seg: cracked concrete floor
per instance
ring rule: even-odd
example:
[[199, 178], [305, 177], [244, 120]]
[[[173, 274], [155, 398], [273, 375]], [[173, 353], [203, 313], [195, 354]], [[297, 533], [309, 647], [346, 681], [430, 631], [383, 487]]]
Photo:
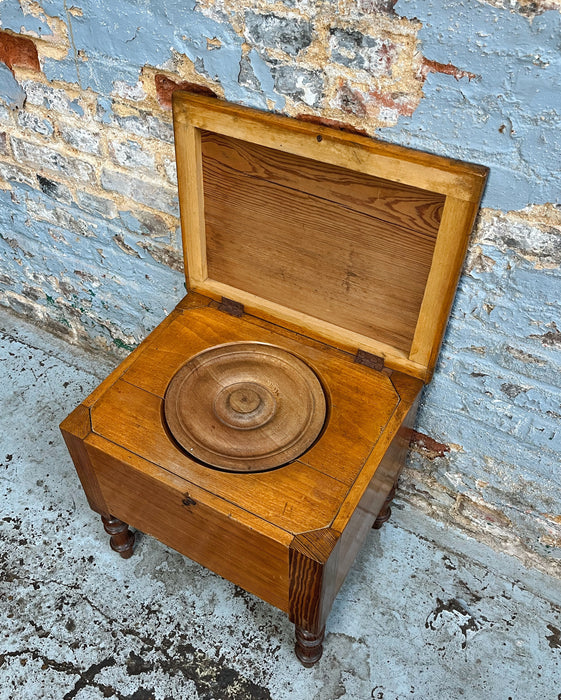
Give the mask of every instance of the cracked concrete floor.
[[336, 602], [328, 622], [324, 657], [314, 669], [304, 669], [293, 656], [293, 629], [285, 615], [150, 538], [141, 535], [134, 556], [126, 562], [112, 552], [98, 517], [89, 509], [58, 430], [58, 422], [105, 376], [112, 364], [105, 358], [87, 354], [0, 312], [0, 363], [2, 394], [0, 446], [0, 699], [101, 700], [272, 699], [443, 700], [463, 698], [470, 700], [559, 700], [561, 696], [561, 587], [558, 580], [524, 569], [521, 563], [435, 523], [398, 502], [391, 521], [380, 531], [371, 533]]

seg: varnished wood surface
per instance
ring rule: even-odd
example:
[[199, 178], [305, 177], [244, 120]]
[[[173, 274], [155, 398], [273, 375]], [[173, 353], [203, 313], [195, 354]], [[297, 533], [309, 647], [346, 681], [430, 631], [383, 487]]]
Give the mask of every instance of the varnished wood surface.
[[[398, 372], [392, 372], [391, 381], [401, 398], [391, 418], [376, 444], [374, 446], [368, 458], [353, 484], [353, 488], [349, 490], [332, 525], [337, 531], [343, 532], [355, 512], [359, 508], [361, 500], [369, 488], [386, 453], [408, 415], [415, 415], [415, 407], [420, 398], [423, 384], [420, 380]], [[393, 483], [390, 478], [384, 477], [382, 490], [384, 497], [378, 506], [381, 506]], [[410, 414], [412, 407], [414, 411]]]
[[295, 650], [296, 655], [304, 667], [309, 668], [313, 666], [321, 659], [323, 652], [323, 644], [325, 632], [325, 627], [317, 633], [312, 633], [296, 624], [295, 631], [295, 639], [296, 637]]
[[167, 425], [175, 439], [189, 455], [211, 466], [235, 472], [260, 471], [278, 467], [300, 457], [317, 439], [327, 418], [327, 402], [321, 382], [310, 366], [288, 351], [276, 345], [251, 341], [224, 344], [212, 347], [191, 357], [174, 375], [167, 387], [164, 399], [164, 411]]
[[[180, 206], [181, 223], [183, 235], [183, 254], [185, 275], [187, 280], [192, 279], [202, 280], [207, 277], [206, 258], [206, 242], [204, 218], [204, 205], [202, 171], [202, 159], [200, 131], [190, 124], [175, 125], [175, 146], [179, 196], [181, 201], [190, 203], [186, 206]], [[184, 232], [190, 232], [187, 237]]]
[[409, 409], [401, 425], [382, 458], [360, 500], [347, 521], [341, 536], [340, 554], [335, 575], [334, 591], [336, 595], [353, 563], [355, 558], [389, 495], [394, 489], [399, 475], [405, 464], [409, 448], [408, 432], [405, 427], [414, 425], [418, 406], [418, 400]]
[[189, 266], [188, 287], [219, 299], [222, 295], [244, 304], [250, 312], [346, 349], [359, 348], [384, 357], [388, 366], [428, 381], [432, 374], [459, 276], [470, 232], [488, 169], [334, 130], [212, 100], [175, 93], [174, 110], [184, 245]]
[[414, 361], [427, 366], [428, 371], [425, 381], [429, 382], [432, 376], [458, 282], [461, 269], [469, 241], [469, 237], [478, 209], [477, 203], [467, 202], [449, 197], [446, 201], [435, 252], [435, 259], [438, 263], [431, 272], [426, 288], [412, 345], [410, 356]]
[[378, 530], [390, 519], [392, 511], [391, 508], [391, 504], [393, 501], [397, 488], [397, 480], [390, 492], [387, 496], [372, 526], [373, 529]]
[[163, 400], [120, 379], [107, 392], [103, 402], [92, 409], [92, 424], [95, 433], [164, 469], [223, 498], [227, 501], [293, 533], [316, 529], [330, 523], [349, 488], [345, 484], [300, 462], [295, 462], [277, 470], [258, 473], [236, 473], [219, 471], [195, 462], [179, 449], [167, 431], [163, 419]]
[[[319, 657], [325, 621], [337, 591], [405, 461], [406, 446], [399, 429], [412, 418], [423, 381], [431, 377], [485, 179], [486, 169], [231, 105], [175, 93], [173, 102], [179, 189], [188, 288], [194, 290], [134, 353], [61, 426], [92, 509], [146, 532], [285, 611], [297, 625], [300, 658], [311, 663]], [[329, 405], [329, 419], [319, 441], [295, 462], [269, 472], [236, 474], [211, 469], [192, 459], [173, 439], [165, 423], [163, 397], [172, 375], [193, 355], [217, 344], [243, 341], [270, 342], [289, 351], [311, 365], [321, 378]], [[382, 356], [395, 371], [392, 376], [352, 363], [358, 348]], [[217, 310], [208, 297], [219, 300], [223, 296], [245, 305], [245, 310], [260, 316], [233, 318]], [[333, 346], [328, 348], [304, 336], [311, 336]]]
[[130, 365], [122, 379], [160, 397], [164, 397], [166, 389], [173, 375], [189, 357], [207, 348], [223, 342], [257, 341], [281, 346], [308, 362], [317, 372], [327, 391], [330, 410], [329, 420], [321, 439], [298, 460], [348, 485], [352, 484], [399, 403], [399, 394], [386, 376], [353, 363], [352, 357], [290, 334], [278, 332], [276, 327], [248, 317], [237, 319], [211, 308], [190, 310], [179, 316], [155, 342]]
[[93, 435], [86, 446], [101, 487], [111, 510], [132, 526], [154, 537], [282, 610], [288, 611], [288, 547], [282, 536], [274, 527], [256, 527], [256, 518], [242, 520], [243, 513], [225, 509], [220, 499], [208, 495], [192, 484], [124, 451]]
[[111, 549], [119, 554], [122, 558], [127, 559], [131, 557], [133, 553], [135, 540], [135, 534], [128, 529], [128, 524], [112, 516], [107, 517], [103, 516], [101, 517], [106, 533], [110, 535], [110, 545]]
[[209, 278], [242, 290], [408, 352], [413, 338], [434, 250], [435, 236], [385, 222], [339, 204], [225, 168], [219, 171], [203, 168], [204, 178], [207, 266]]
[[399, 183], [370, 176], [348, 168], [341, 168], [266, 147], [204, 131], [201, 136], [203, 171], [218, 179], [234, 172], [238, 177], [250, 176], [335, 203], [389, 223], [435, 237], [439, 227], [445, 196], [429, 190], [411, 187]]
[[289, 590], [290, 608], [289, 614], [292, 622], [312, 634], [319, 634], [323, 628], [335, 597], [340, 545], [340, 533], [330, 528], [326, 528], [305, 533], [296, 536], [290, 546], [289, 564], [290, 570], [290, 586]]
[[74, 465], [90, 506], [93, 510], [105, 517], [109, 517], [109, 510], [102, 493], [95, 473], [84, 445], [84, 441], [91, 432], [90, 412], [87, 407], [81, 404], [61, 422], [60, 429], [65, 443], [73, 461]]
[[165, 331], [165, 330], [174, 320], [180, 312], [174, 310], [141, 342], [139, 346], [124, 359], [105, 379], [83, 400], [82, 404], [89, 408], [103, 395], [107, 388], [117, 380], [144, 350], [151, 346], [156, 337]]
[[248, 292], [207, 279], [203, 285], [193, 287], [198, 291], [203, 292], [218, 302], [223, 297], [230, 298], [234, 297], [242, 303], [247, 313], [253, 316], [311, 338], [317, 339], [324, 344], [328, 342], [332, 347], [356, 355], [357, 348], [383, 358], [386, 366], [422, 379], [428, 375], [426, 366], [410, 361], [406, 353], [386, 343], [376, 340], [282, 305], [267, 301]]
[[[359, 547], [366, 521], [360, 504], [353, 519], [356, 506], [370, 497], [366, 518], [370, 526], [376, 504], [383, 501], [386, 487], [382, 465], [378, 481], [371, 482], [384, 451], [423, 383], [396, 372], [389, 376], [354, 363], [351, 356], [252, 317], [232, 318], [195, 296], [188, 297], [140, 350], [104, 386], [90, 410], [85, 407], [65, 425], [81, 447], [77, 468], [88, 467], [93, 478], [83, 486], [102, 500], [107, 513], [151, 535], [290, 614], [296, 625], [317, 640], [340, 584]], [[254, 474], [238, 474], [216, 471], [195, 462], [179, 449], [167, 431], [163, 419], [163, 398], [168, 381], [192, 352], [222, 342], [234, 342], [249, 339], [278, 343], [314, 366], [324, 380], [331, 407], [329, 429], [302, 460], [273, 471]]]

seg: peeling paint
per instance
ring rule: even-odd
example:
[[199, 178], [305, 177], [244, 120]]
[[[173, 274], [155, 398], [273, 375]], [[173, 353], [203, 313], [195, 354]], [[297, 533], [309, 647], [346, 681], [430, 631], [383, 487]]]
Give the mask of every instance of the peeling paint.
[[476, 238], [476, 242], [496, 247], [503, 252], [513, 251], [518, 255], [532, 263], [538, 269], [553, 269], [561, 267], [561, 209], [551, 204], [545, 204], [538, 207], [532, 207], [516, 212], [504, 213], [492, 210], [484, 210]]
[[475, 74], [461, 69], [451, 63], [446, 63], [446, 64], [424, 57], [419, 70], [421, 76], [424, 80], [431, 73], [440, 73], [444, 75], [449, 75], [458, 80], [465, 78], [471, 80], [479, 77]]
[[551, 10], [561, 11], [561, 0], [481, 0], [495, 7], [512, 11], [517, 12], [526, 17], [531, 18], [535, 16]]
[[561, 123], [561, 59], [558, 40], [561, 30], [561, 13], [548, 11], [535, 15], [532, 21], [508, 9], [479, 2], [399, 0], [395, 7], [397, 13], [407, 17], [414, 17], [422, 23], [418, 36], [422, 53], [427, 59], [444, 65], [452, 64], [481, 78], [450, 83], [451, 76], [439, 73], [430, 74], [423, 86], [423, 99], [409, 119], [401, 119], [396, 127], [383, 130], [383, 138], [434, 151], [436, 142], [446, 143], [448, 155], [492, 166], [483, 204], [487, 207], [505, 211], [521, 209], [529, 205], [556, 201], [561, 187], [561, 172], [558, 166], [557, 137]]
[[203, 0], [178, 4], [151, 1], [117, 3], [0, 1], [0, 45], [5, 63], [0, 62], [0, 303], [78, 344], [118, 353], [134, 346], [174, 305], [184, 292], [170, 105], [173, 90], [181, 88], [295, 116], [300, 119], [489, 165], [491, 174], [434, 380], [426, 391], [412, 443], [411, 467], [404, 475], [403, 497], [442, 521], [456, 525], [534, 565], [561, 575], [559, 537], [549, 513], [559, 513], [558, 463], [561, 456], [561, 312], [561, 221], [558, 135], [561, 109], [561, 16], [554, 0], [487, 0], [475, 3], [459, 0], [301, 0]]
[[412, 449], [416, 450], [422, 453], [424, 457], [430, 460], [444, 457], [446, 453], [450, 452], [450, 446], [438, 442], [431, 437], [414, 430], [409, 430], [409, 443]]
[[210, 88], [204, 85], [187, 81], [177, 82], [162, 74], [156, 74], [154, 80], [159, 103], [166, 109], [171, 109], [172, 103], [172, 95], [175, 90], [183, 90], [195, 94], [217, 97], [216, 93]]
[[8, 68], [12, 69], [17, 66], [18, 67], [28, 68], [35, 71], [40, 71], [37, 49], [33, 41], [25, 37], [11, 34], [5, 31], [0, 31], [0, 61], [4, 63]]
[[539, 339], [544, 346], [549, 347], [561, 348], [561, 331], [559, 331], [554, 321], [552, 323], [550, 324], [553, 330], [548, 331], [542, 334], [534, 334], [530, 335], [531, 338], [535, 338]]

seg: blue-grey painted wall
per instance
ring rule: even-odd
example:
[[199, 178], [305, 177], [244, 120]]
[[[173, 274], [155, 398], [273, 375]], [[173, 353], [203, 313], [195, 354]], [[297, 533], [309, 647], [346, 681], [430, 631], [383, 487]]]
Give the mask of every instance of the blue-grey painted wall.
[[75, 341], [102, 349], [133, 347], [184, 294], [170, 112], [155, 77], [207, 86], [228, 100], [293, 115], [306, 114], [343, 122], [386, 140], [489, 165], [490, 178], [435, 377], [424, 396], [411, 463], [403, 481], [402, 496], [440, 519], [457, 525], [543, 569], [561, 576], [561, 492], [558, 475], [561, 447], [560, 312], [561, 212], [560, 205], [561, 13], [553, 0], [504, 2], [500, 0], [340, 0], [188, 2], [173, 0], [103, 3], [92, 0], [23, 2], [0, 0], [0, 28], [34, 45], [41, 65], [8, 52], [5, 33], [0, 33], [0, 178], [0, 302]]

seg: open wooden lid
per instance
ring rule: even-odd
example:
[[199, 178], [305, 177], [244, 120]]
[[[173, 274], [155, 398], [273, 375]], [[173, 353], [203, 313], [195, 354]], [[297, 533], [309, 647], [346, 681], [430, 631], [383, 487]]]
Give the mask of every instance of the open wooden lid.
[[245, 311], [350, 351], [362, 350], [383, 358], [386, 365], [428, 381], [434, 368], [488, 169], [381, 142], [328, 127], [233, 105], [216, 99], [175, 92], [174, 97], [174, 123], [187, 288], [217, 299], [225, 298], [244, 304]]

